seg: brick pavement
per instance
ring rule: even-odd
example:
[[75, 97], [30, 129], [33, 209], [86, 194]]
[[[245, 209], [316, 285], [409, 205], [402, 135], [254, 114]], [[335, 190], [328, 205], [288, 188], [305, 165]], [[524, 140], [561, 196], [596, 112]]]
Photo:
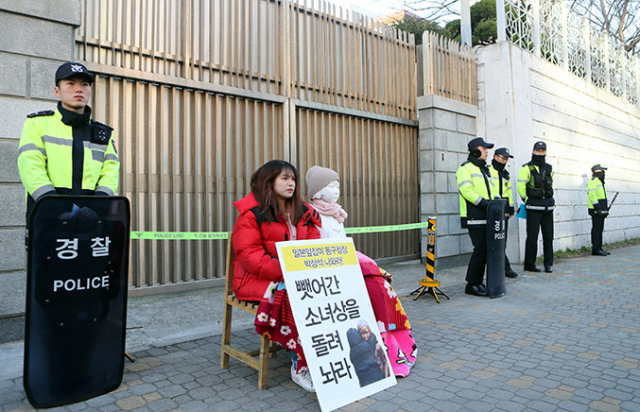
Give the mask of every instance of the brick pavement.
[[[439, 411], [640, 411], [640, 245], [616, 250], [607, 258], [589, 256], [557, 261], [554, 274], [521, 274], [520, 278], [507, 280], [508, 295], [498, 299], [473, 297], [463, 294], [464, 268], [456, 268], [437, 274], [451, 300], [437, 304], [430, 297], [403, 298], [403, 303], [411, 321], [419, 348], [418, 362], [409, 376], [390, 389], [343, 408], [346, 412]], [[314, 394], [308, 394], [289, 380], [289, 356], [282, 352], [270, 361], [269, 386], [266, 391], [257, 391], [257, 372], [232, 359], [228, 371], [219, 368], [220, 336], [216, 335], [183, 343], [135, 352], [137, 364], [127, 363], [123, 383], [117, 391], [88, 401], [50, 410], [55, 411], [172, 411], [320, 411]], [[0, 380], [0, 411], [32, 411], [25, 398], [21, 378]], [[401, 282], [395, 289], [405, 297], [423, 276], [421, 271], [411, 282]], [[249, 344], [258, 342], [252, 331], [238, 330], [235, 339], [245, 339]], [[387, 267], [391, 270], [421, 270], [421, 265]]]

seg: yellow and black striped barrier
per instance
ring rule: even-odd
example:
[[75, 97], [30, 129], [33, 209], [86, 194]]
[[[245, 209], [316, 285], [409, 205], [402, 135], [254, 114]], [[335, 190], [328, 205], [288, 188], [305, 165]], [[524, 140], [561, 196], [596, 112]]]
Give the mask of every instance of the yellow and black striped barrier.
[[419, 281], [420, 287], [411, 293], [411, 295], [417, 292], [419, 293], [414, 297], [414, 301], [425, 292], [432, 294], [438, 303], [440, 303], [438, 295], [444, 296], [448, 299], [450, 298], [439, 289], [440, 281], [435, 280], [435, 251], [436, 229], [436, 217], [429, 217], [427, 224], [428, 237], [426, 253], [426, 278]]

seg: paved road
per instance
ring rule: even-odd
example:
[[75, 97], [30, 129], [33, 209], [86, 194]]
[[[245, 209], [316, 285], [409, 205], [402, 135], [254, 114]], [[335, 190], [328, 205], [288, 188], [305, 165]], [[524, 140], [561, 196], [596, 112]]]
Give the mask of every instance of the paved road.
[[[450, 269], [435, 274], [451, 299], [438, 304], [430, 297], [402, 298], [419, 346], [418, 362], [408, 377], [399, 380], [396, 386], [346, 407], [343, 411], [497, 411], [640, 411], [640, 245], [616, 250], [608, 258], [588, 256], [557, 261], [554, 274], [522, 274], [516, 280], [507, 279], [508, 295], [497, 300], [464, 295], [464, 267]], [[257, 372], [233, 360], [228, 370], [220, 370], [220, 290], [133, 300], [129, 308], [129, 351], [138, 358], [136, 364], [127, 363], [123, 383], [117, 391], [88, 401], [50, 410], [147, 411], [320, 411], [315, 395], [307, 393], [290, 381], [288, 354], [281, 352], [270, 361], [269, 386], [266, 391], [257, 391]], [[24, 394], [20, 375], [21, 343], [0, 344], [0, 411], [32, 411]], [[396, 292], [406, 297], [424, 276], [424, 268], [418, 261], [387, 266], [394, 275]], [[247, 326], [252, 320], [244, 318], [234, 330], [234, 339], [245, 339], [248, 344], [257, 342], [256, 336]]]

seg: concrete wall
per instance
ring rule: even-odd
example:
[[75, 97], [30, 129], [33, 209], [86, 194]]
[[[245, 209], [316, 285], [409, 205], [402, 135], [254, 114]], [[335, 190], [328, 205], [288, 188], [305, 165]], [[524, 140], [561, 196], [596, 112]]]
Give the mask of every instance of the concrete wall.
[[[608, 167], [606, 185], [610, 200], [618, 190], [619, 196], [605, 224], [604, 241], [608, 243], [640, 237], [640, 109], [564, 70], [517, 47], [505, 42], [477, 49], [478, 72], [478, 134], [499, 145], [509, 147], [515, 156], [508, 169], [516, 174], [520, 166], [530, 160], [534, 141], [543, 140], [548, 144], [547, 161], [553, 165], [555, 173], [555, 197], [558, 207], [554, 215], [555, 221], [554, 250], [576, 249], [590, 244], [591, 221], [587, 211], [586, 181], [591, 177], [590, 167], [598, 162]], [[523, 261], [526, 227], [523, 220], [517, 218], [518, 224], [511, 224], [508, 254], [513, 261]]]
[[[477, 110], [475, 106], [433, 95], [418, 97], [420, 157], [419, 163], [421, 191], [421, 221], [426, 221], [429, 216], [436, 216], [436, 270], [449, 267], [467, 264], [472, 247], [467, 231], [460, 228], [459, 203], [455, 172], [468, 156], [467, 142], [476, 136], [476, 122]], [[426, 257], [427, 231], [423, 228], [422, 237], [422, 257]]]
[[2, 32], [0, 38], [0, 143], [0, 319], [24, 312], [26, 278], [25, 269], [26, 256], [24, 251], [25, 199], [17, 168], [18, 143], [24, 118], [30, 113], [54, 108], [57, 100], [53, 92], [55, 71], [58, 65], [73, 58], [74, 31], [81, 21], [81, 0], [28, 0], [22, 1], [0, 0], [0, 25]]

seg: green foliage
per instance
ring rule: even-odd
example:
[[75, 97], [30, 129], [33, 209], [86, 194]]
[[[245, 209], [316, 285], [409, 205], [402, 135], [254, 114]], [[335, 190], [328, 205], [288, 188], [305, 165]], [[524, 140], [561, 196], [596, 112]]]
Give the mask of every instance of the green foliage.
[[419, 19], [408, 17], [404, 18], [404, 19], [393, 24], [393, 27], [406, 32], [414, 34], [415, 38], [415, 44], [417, 45], [422, 44], [422, 34], [426, 31], [430, 31], [438, 33], [442, 33], [442, 28], [438, 24], [434, 22], [428, 21], [425, 19]]
[[[472, 40], [473, 46], [478, 45], [495, 43], [497, 39], [496, 5], [494, 0], [481, 0], [470, 7], [471, 20]], [[449, 21], [441, 33], [447, 37], [460, 41], [461, 39], [461, 24], [460, 19]]]
[[481, 0], [470, 7], [471, 15], [471, 20], [472, 28], [478, 25], [479, 23], [487, 21], [496, 21], [496, 4], [495, 0]]
[[447, 23], [443, 29], [442, 32], [443, 35], [449, 38], [454, 39], [460, 40], [461, 32], [461, 24], [460, 19], [456, 19], [458, 20], [453, 20]]
[[497, 28], [497, 22], [494, 20], [486, 20], [478, 23], [473, 31], [473, 37], [478, 38], [478, 44], [496, 43], [497, 37], [496, 39]]

